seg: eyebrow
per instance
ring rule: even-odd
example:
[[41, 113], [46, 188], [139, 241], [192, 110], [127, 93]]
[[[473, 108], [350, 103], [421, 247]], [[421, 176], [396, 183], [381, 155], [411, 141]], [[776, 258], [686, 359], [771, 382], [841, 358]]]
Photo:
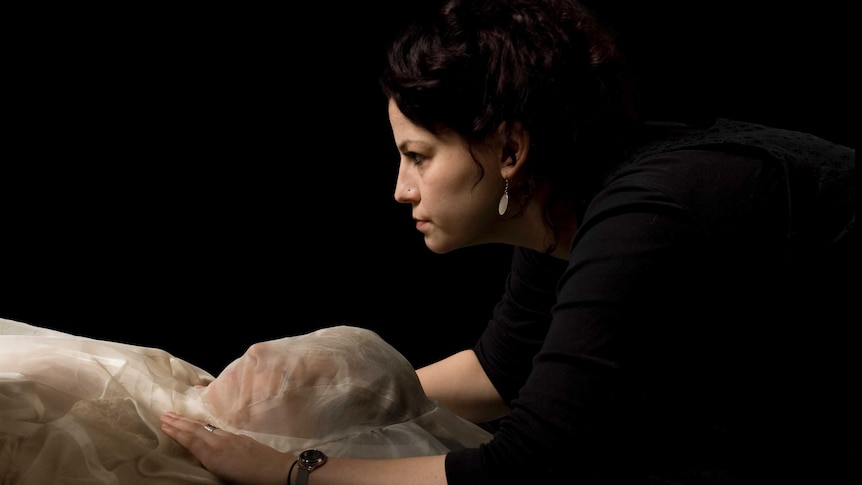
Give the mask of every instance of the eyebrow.
[[418, 145], [421, 147], [429, 147], [430, 145], [429, 143], [424, 141], [418, 140], [408, 140], [410, 139], [404, 141], [397, 145], [398, 150], [402, 153], [406, 153], [411, 151], [408, 146], [413, 144]]

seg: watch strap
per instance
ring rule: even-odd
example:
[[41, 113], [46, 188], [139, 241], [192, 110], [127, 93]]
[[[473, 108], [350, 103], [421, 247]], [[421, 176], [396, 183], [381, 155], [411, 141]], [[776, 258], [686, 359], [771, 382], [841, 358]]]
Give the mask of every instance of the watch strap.
[[311, 470], [301, 465], [297, 467], [297, 485], [307, 485], [310, 471]]

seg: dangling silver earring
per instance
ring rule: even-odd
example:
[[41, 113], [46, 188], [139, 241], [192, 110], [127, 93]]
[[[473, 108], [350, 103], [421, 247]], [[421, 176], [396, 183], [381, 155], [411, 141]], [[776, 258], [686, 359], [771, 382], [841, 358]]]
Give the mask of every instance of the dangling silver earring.
[[508, 191], [509, 179], [504, 179], [505, 183], [504, 192], [499, 202], [498, 208], [498, 212], [500, 216], [504, 215], [507, 211], [509, 199]]

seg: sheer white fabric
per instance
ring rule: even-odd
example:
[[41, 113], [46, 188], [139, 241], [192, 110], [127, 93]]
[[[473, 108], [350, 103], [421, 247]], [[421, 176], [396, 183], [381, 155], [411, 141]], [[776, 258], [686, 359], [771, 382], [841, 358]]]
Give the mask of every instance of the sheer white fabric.
[[308, 334], [258, 343], [215, 376], [162, 350], [76, 336], [0, 318], [0, 485], [41, 485], [49, 483], [100, 484], [221, 484], [188, 453], [159, 430], [159, 415], [168, 409], [205, 420], [220, 428], [250, 436], [277, 449], [296, 452], [314, 446], [334, 456], [393, 457], [437, 454], [487, 442], [492, 436], [478, 426], [461, 419], [425, 396], [411, 364], [397, 351], [370, 330], [347, 326], [328, 327]]

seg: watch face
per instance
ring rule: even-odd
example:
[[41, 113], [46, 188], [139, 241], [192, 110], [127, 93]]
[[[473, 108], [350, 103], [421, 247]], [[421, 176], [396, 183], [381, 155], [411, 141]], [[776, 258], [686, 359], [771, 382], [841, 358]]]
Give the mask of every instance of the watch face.
[[299, 457], [303, 464], [308, 466], [312, 466], [320, 464], [326, 457], [324, 453], [318, 450], [313, 449], [311, 450], [307, 450], [301, 453]]

